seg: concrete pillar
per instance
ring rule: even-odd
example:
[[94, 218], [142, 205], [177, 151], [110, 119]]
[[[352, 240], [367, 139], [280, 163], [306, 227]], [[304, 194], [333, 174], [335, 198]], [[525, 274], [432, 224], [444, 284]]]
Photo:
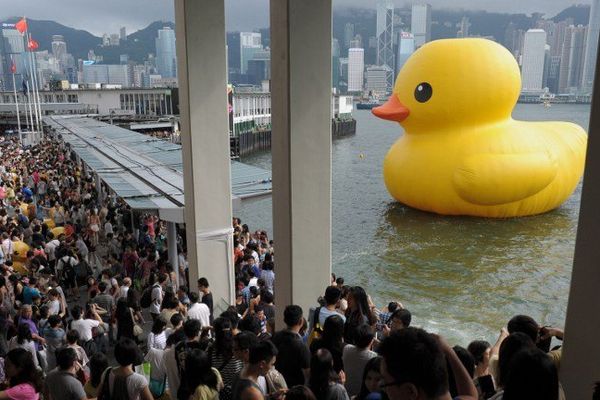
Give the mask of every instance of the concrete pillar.
[[171, 221], [167, 221], [167, 233], [168, 255], [168, 259], [175, 272], [176, 278], [176, 287], [179, 287], [179, 281], [180, 283], [179, 274], [178, 256], [177, 247], [177, 227], [176, 223]]
[[600, 135], [600, 57], [596, 63], [595, 83], [592, 100], [587, 153], [574, 260], [565, 328], [565, 338], [561, 368], [561, 381], [565, 390], [567, 399], [591, 399], [595, 381], [600, 381], [600, 342], [598, 332], [600, 332], [600, 296], [598, 292], [600, 285], [600, 269], [598, 265], [600, 258], [600, 247], [597, 242], [600, 235], [600, 214], [597, 210], [600, 203]]
[[185, 195], [185, 216], [190, 283], [191, 289], [196, 290], [196, 280], [200, 277], [207, 277], [213, 293], [215, 312], [223, 308], [224, 302], [230, 304], [235, 300], [233, 260], [231, 190], [227, 103], [224, 0], [203, 1], [191, 0], [177, 0], [175, 4], [177, 50], [183, 163]]
[[273, 224], [276, 259], [275, 301], [278, 306], [277, 329], [283, 328], [282, 312], [287, 304], [299, 304], [306, 313], [324, 291], [330, 279], [331, 263], [331, 49], [332, 23], [332, 0], [272, 0], [270, 4], [272, 83], [272, 110], [273, 132], [272, 143], [273, 195]]

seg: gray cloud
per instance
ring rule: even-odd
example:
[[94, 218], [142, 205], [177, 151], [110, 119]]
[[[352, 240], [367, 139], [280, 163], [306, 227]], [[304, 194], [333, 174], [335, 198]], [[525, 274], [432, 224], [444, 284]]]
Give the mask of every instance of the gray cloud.
[[[174, 20], [173, 0], [0, 0], [0, 18], [23, 15], [36, 19], [50, 19], [72, 27], [87, 30], [97, 35], [107, 32], [117, 32], [121, 26], [126, 26], [129, 33], [141, 28], [156, 20]], [[552, 16], [570, 5], [574, 4], [574, 0], [426, 0], [435, 8], [459, 8], [485, 10], [493, 12], [527, 13], [540, 12]], [[228, 30], [250, 30], [267, 26], [269, 22], [268, 5], [270, 0], [226, 0], [226, 18]], [[350, 7], [375, 8], [376, 0], [334, 0], [334, 8]], [[397, 7], [412, 3], [405, 0], [393, 0]], [[578, 3], [589, 4], [591, 0], [577, 0]]]

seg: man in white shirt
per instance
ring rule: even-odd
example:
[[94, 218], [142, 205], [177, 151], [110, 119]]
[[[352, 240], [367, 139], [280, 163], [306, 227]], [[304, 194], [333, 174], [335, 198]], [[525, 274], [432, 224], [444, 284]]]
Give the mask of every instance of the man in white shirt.
[[45, 247], [45, 252], [48, 256], [48, 260], [52, 266], [53, 266], [56, 259], [55, 256], [55, 249], [60, 245], [60, 241], [54, 238], [54, 235], [50, 231], [47, 236], [51, 240], [49, 240]]
[[131, 278], [127, 277], [126, 276], [123, 280], [123, 284], [121, 286], [119, 290], [119, 294], [118, 298], [123, 298], [127, 299], [128, 291], [131, 286], [132, 283]]
[[206, 304], [199, 302], [199, 295], [192, 291], [189, 295], [190, 302], [190, 306], [187, 313], [188, 319], [194, 319], [200, 321], [202, 328], [210, 326], [210, 309]]
[[160, 308], [163, 298], [163, 291], [166, 284], [168, 278], [166, 274], [159, 274], [158, 283], [155, 283], [152, 289], [151, 296], [152, 302], [150, 306], [150, 313], [152, 317], [153, 321], [159, 316], [161, 311]]
[[101, 325], [104, 327], [104, 324], [101, 318], [96, 309], [97, 305], [92, 303], [90, 306], [91, 307], [92, 315], [94, 319], [84, 319], [82, 313], [81, 307], [77, 305], [73, 307], [72, 312], [73, 320], [71, 323], [71, 329], [78, 331], [80, 336], [80, 340], [84, 343], [89, 341], [93, 339], [92, 329]]
[[13, 243], [10, 238], [8, 234], [6, 232], [2, 234], [2, 251], [6, 260], [10, 260], [12, 259], [13, 249]]

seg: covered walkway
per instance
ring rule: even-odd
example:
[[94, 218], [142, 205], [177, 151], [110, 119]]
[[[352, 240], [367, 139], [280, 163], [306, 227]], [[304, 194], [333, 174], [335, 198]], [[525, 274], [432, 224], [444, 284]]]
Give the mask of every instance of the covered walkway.
[[[44, 122], [53, 134], [60, 135], [63, 141], [71, 146], [86, 169], [90, 171], [96, 180], [96, 186], [102, 190], [102, 183], [128, 204], [133, 210], [154, 212], [169, 225], [167, 230], [169, 238], [176, 235], [176, 223], [184, 223], [184, 187], [182, 153], [181, 145], [176, 144], [102, 122], [88, 116], [44, 116]], [[231, 160], [231, 188], [234, 207], [244, 199], [267, 195], [271, 193], [271, 172], [266, 170]], [[169, 249], [169, 261], [176, 266], [177, 255], [176, 248], [172, 245]]]

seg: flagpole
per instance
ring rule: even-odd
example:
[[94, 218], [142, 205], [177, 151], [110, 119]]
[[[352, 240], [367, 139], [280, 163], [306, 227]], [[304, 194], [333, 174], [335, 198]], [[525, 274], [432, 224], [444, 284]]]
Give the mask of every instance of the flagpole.
[[39, 130], [40, 128], [39, 135], [40, 135], [39, 139], [42, 140], [41, 139], [43, 132], [43, 123], [41, 105], [41, 99], [39, 93], [39, 85], [38, 78], [37, 61], [36, 57], [32, 53], [32, 55], [34, 59], [34, 66], [33, 64], [34, 72], [34, 78], [35, 82], [34, 84], [35, 94], [37, 101], [38, 107], [38, 111], [40, 123]]
[[[32, 52], [34, 52], [30, 48], [29, 52], [30, 64], [29, 66], [31, 82], [32, 83], [33, 103], [35, 112], [36, 124], [36, 130], [39, 134], [40, 130], [40, 124], [41, 118], [39, 113], [38, 104], [38, 99], [36, 95], [36, 80], [33, 67], [34, 61]], [[31, 40], [31, 35], [27, 32], [27, 39], [28, 47]], [[37, 134], [33, 136], [37, 136]]]
[[34, 131], [39, 131], [39, 126], [40, 122], [38, 112], [36, 99], [35, 92], [35, 86], [33, 72], [32, 62], [31, 51], [29, 53], [30, 56], [29, 59], [29, 72], [31, 83], [31, 91], [33, 94], [33, 104], [35, 119], [35, 127]]
[[[32, 107], [30, 93], [31, 95], [30, 88], [29, 79], [25, 79], [25, 77], [23, 77], [27, 91], [27, 93], [23, 90], [25, 95], [27, 98], [27, 106], [29, 113], [29, 117], [30, 127], [29, 136], [31, 136], [35, 130], [35, 124]], [[27, 58], [25, 55], [23, 58], [25, 72], [26, 74], [28, 69], [27, 66]], [[27, 50], [27, 44], [26, 37], [24, 34], [23, 36], [25, 48], [25, 53]]]
[[13, 88], [15, 100], [16, 109], [17, 117], [17, 124], [18, 128], [19, 142], [21, 146], [22, 144], [22, 137], [21, 128], [20, 117], [18, 101], [18, 97], [16, 89], [15, 74], [13, 71], [12, 76], [13, 84]]

